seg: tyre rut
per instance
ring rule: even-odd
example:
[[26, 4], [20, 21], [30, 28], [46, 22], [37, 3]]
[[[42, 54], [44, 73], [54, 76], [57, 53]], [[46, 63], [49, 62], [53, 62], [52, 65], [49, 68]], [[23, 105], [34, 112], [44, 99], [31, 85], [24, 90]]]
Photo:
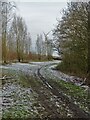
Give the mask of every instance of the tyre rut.
[[[43, 67], [42, 67], [38, 69], [37, 72], [38, 77], [40, 78], [50, 91], [64, 102], [69, 108], [69, 109], [73, 111], [74, 115], [74, 117], [85, 118], [90, 118], [90, 114], [86, 113], [84, 110], [80, 109], [78, 105], [74, 104], [72, 100], [70, 99], [56, 88], [56, 86], [47, 80], [41, 73], [42, 72], [40, 72]], [[44, 67], [46, 67], [45, 65]], [[48, 66], [48, 65], [47, 64], [47, 66]]]

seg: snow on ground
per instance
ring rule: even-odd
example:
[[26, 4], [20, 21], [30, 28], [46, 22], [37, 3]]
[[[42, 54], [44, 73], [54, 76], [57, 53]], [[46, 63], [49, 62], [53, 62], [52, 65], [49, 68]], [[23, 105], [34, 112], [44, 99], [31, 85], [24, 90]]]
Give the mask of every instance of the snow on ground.
[[[27, 113], [32, 113], [34, 117], [34, 115], [39, 115], [39, 112], [38, 114], [37, 109], [42, 110], [43, 112], [43, 107], [41, 105], [39, 106], [39, 103], [37, 100], [38, 96], [39, 95], [35, 93], [31, 87], [27, 88], [25, 88], [19, 84], [18, 85], [17, 77], [14, 82], [13, 80], [12, 82], [12, 78], [10, 83], [10, 81], [6, 82], [3, 84], [1, 96], [3, 96], [3, 110], [6, 112], [8, 112], [10, 108], [14, 111], [18, 111], [17, 110], [18, 107], [20, 112], [21, 110], [21, 114], [24, 109], [24, 111], [27, 116]], [[8, 69], [13, 70], [17, 70], [17, 72], [22, 71], [22, 73], [27, 73], [25, 74], [33, 75], [31, 74], [35, 75], [35, 72], [39, 69], [37, 68], [41, 68], [41, 71], [40, 71], [42, 75], [46, 78], [52, 78], [52, 79], [68, 81], [77, 79], [79, 79], [73, 76], [70, 76], [63, 73], [52, 68], [55, 68], [56, 66], [60, 61], [50, 61], [48, 62], [31, 62], [27, 64], [28, 63], [15, 63], [9, 64], [5, 66], [0, 66], [0, 68], [5, 68], [6, 71]], [[49, 92], [44, 90], [46, 90], [45, 87], [41, 87], [44, 89], [40, 89], [40, 94], [42, 91], [45, 95], [50, 96], [48, 93]], [[37, 107], [36, 107], [35, 103], [36, 104], [38, 105]], [[17, 113], [13, 113], [13, 115], [15, 114]], [[50, 99], [49, 102], [51, 102]], [[61, 103], [60, 103], [61, 105], [63, 104]], [[52, 95], [51, 97], [53, 98]], [[76, 85], [76, 82], [75, 83]], [[57, 105], [58, 107], [58, 104]]]
[[82, 83], [83, 85], [83, 79], [76, 76], [71, 76], [59, 71], [53, 69], [57, 66], [56, 65], [52, 65], [54, 66], [50, 66], [48, 69], [52, 72], [52, 75], [53, 73], [55, 77], [56, 76], [58, 78], [67, 82], [72, 82], [77, 85], [80, 86]]
[[[55, 70], [56, 65], [57, 67], [57, 62], [56, 64], [44, 67], [41, 69], [41, 73], [44, 77], [48, 79], [48, 78], [60, 80], [63, 80], [67, 82], [71, 82], [79, 86], [82, 84], [83, 84], [83, 79], [81, 78], [75, 77], [77, 76], [72, 76], [65, 74], [64, 73], [57, 70]], [[83, 86], [81, 87], [88, 87], [85, 85]]]
[[59, 63], [61, 61], [57, 60], [52, 60], [54, 61], [50, 61], [40, 62], [30, 62], [31, 64], [38, 65], [46, 65], [54, 63]]
[[7, 69], [15, 70], [24, 72], [24, 73], [28, 74], [28, 72], [31, 76], [36, 70], [37, 69], [41, 66], [33, 64], [21, 63], [11, 63], [13, 64], [9, 64], [5, 66], [0, 66], [0, 68]]
[[34, 104], [38, 104], [38, 101], [37, 103], [36, 98], [39, 96], [29, 87], [30, 88], [25, 88], [21, 86], [16, 82], [18, 81], [16, 81], [12, 83], [12, 80], [10, 83], [10, 80], [7, 84], [7, 82], [3, 85], [2, 90], [2, 94], [1, 94], [3, 102], [2, 101], [3, 116], [4, 117], [6, 116], [7, 117], [8, 112], [10, 115], [10, 110], [12, 110], [11, 115], [15, 117], [17, 117], [18, 114], [20, 113], [21, 116], [18, 117], [27, 117], [31, 115], [30, 114], [33, 116], [34, 116], [38, 114], [37, 111], [36, 106], [35, 108]]
[[14, 70], [21, 71], [28, 74], [28, 73], [32, 75], [34, 74], [37, 69], [43, 66], [55, 63], [59, 63], [59, 61], [49, 61], [45, 62], [37, 62], [23, 63], [15, 63], [4, 65], [2, 65], [1, 64], [0, 69], [4, 68], [5, 69], [10, 69]]
[[76, 84], [77, 85], [81, 85], [82, 83], [82, 79], [74, 76], [67, 75], [61, 72], [54, 69], [52, 68], [55, 68], [58, 63], [60, 63], [60, 61], [56, 60], [52, 60], [54, 61], [41, 62], [37, 62], [23, 63], [15, 63], [9, 64], [5, 66], [0, 66], [0, 68], [11, 69], [21, 71], [28, 74], [29, 72], [30, 75], [34, 75], [34, 74], [38, 68], [42, 67], [41, 72], [41, 74], [45, 77], [49, 76], [47, 77], [51, 78], [58, 79], [70, 82], [70, 81]]

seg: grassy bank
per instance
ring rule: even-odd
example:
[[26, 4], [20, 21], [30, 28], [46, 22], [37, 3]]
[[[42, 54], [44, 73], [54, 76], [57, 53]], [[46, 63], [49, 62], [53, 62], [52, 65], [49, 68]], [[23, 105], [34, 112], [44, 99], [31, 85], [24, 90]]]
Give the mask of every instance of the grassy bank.
[[70, 82], [68, 82], [61, 80], [49, 79], [49, 83], [52, 85], [56, 86], [59, 90], [59, 91], [63, 93], [68, 97], [70, 98], [68, 99], [70, 99], [82, 109], [87, 112], [90, 112], [89, 107], [90, 102], [90, 98], [88, 96], [88, 90], [79, 86], [76, 85]]

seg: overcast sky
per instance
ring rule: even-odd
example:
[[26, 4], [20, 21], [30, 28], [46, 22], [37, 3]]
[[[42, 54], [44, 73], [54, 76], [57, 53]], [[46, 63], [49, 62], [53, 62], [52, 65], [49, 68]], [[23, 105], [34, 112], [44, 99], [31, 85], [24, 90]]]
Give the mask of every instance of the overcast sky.
[[71, 0], [9, 0], [9, 1], [22, 2], [67, 2]]
[[[56, 18], [60, 18], [61, 17], [61, 13], [59, 13], [63, 10], [62, 9], [66, 7], [67, 3], [68, 0], [63, 0], [63, 3], [62, 0], [13, 0], [16, 2], [17, 6], [18, 10], [17, 8], [17, 13], [21, 15], [19, 16], [22, 16], [26, 22], [27, 26], [28, 26], [28, 30], [31, 34], [32, 40], [34, 44], [36, 39], [37, 34], [43, 33], [44, 32], [46, 33], [51, 30], [54, 29], [54, 28], [56, 24], [57, 23]], [[40, 2], [41, 1], [43, 2]], [[51, 38], [51, 35], [50, 36]]]

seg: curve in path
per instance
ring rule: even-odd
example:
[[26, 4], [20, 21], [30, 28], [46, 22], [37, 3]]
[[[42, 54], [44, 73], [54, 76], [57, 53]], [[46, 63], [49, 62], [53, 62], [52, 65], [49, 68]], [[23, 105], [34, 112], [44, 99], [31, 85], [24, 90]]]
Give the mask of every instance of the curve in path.
[[[86, 113], [84, 110], [80, 109], [77, 105], [73, 103], [71, 99], [70, 99], [56, 88], [55, 85], [52, 84], [48, 82], [48, 80], [44, 77], [43, 76], [40, 71], [41, 71], [42, 68], [47, 66], [49, 65], [44, 65], [46, 66], [43, 66], [37, 70], [37, 74], [38, 76], [43, 82], [51, 92], [59, 98], [66, 103], [66, 104], [73, 112], [75, 117], [84, 118], [90, 118], [90, 114]], [[50, 65], [51, 65], [51, 64], [50, 63]]]

